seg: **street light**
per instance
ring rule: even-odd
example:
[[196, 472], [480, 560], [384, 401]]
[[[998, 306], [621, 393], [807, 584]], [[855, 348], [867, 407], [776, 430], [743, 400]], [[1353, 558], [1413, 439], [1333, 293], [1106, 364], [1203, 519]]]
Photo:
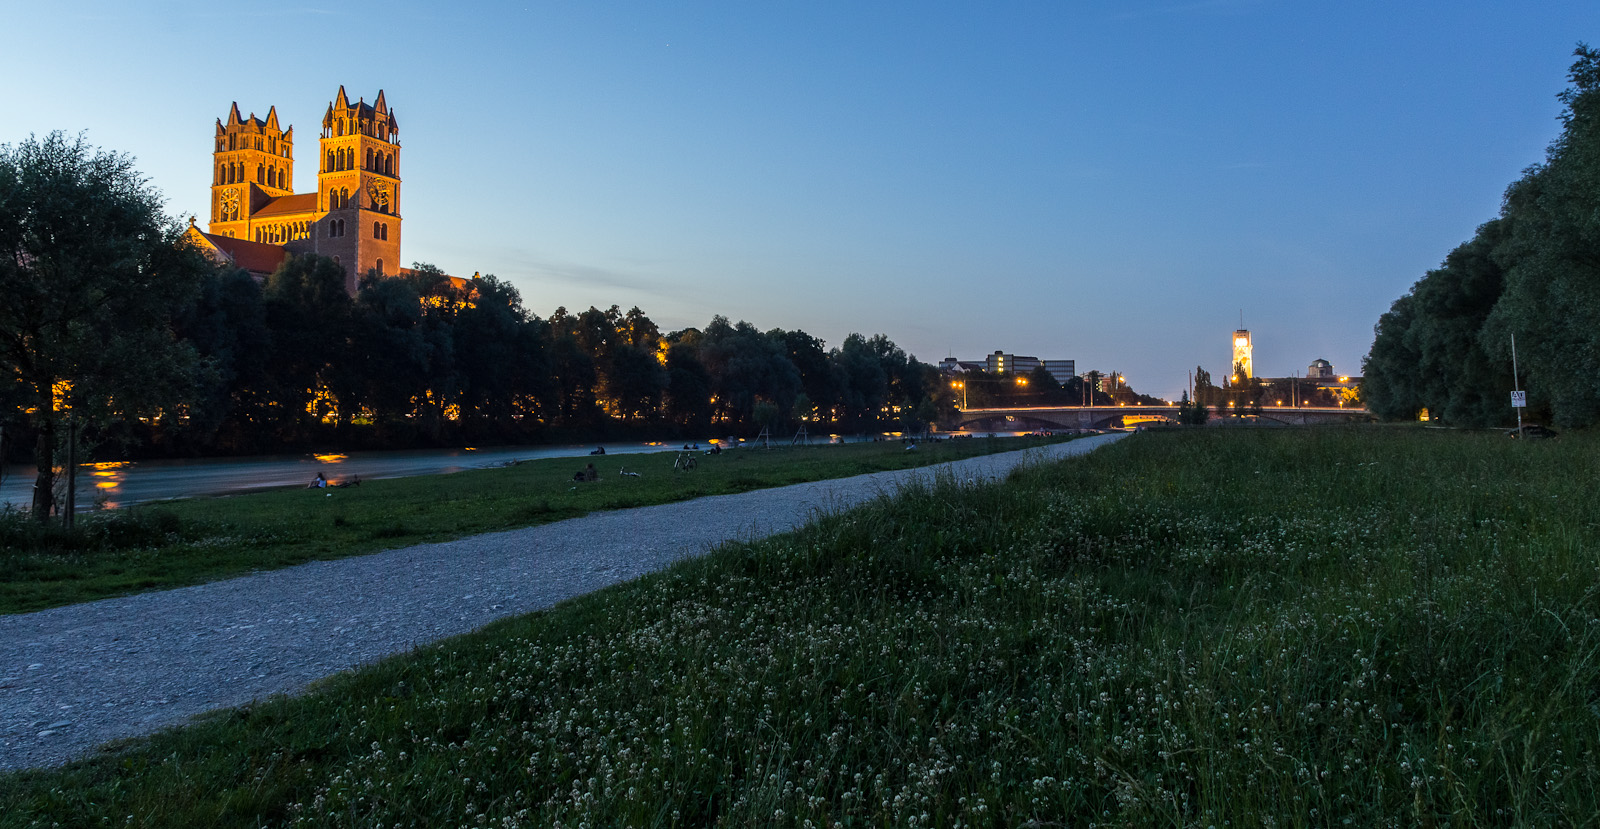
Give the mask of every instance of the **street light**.
[[954, 389], [960, 389], [962, 393], [962, 410], [964, 411], [968, 408], [967, 403], [966, 385], [965, 385], [964, 381], [953, 381], [950, 386]]

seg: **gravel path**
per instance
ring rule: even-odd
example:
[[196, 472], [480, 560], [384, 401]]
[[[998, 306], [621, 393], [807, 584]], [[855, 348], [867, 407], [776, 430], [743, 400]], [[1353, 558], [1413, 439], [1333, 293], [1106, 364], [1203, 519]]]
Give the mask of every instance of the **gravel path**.
[[476, 628], [502, 617], [528, 613], [703, 553], [726, 541], [758, 538], [804, 525], [820, 511], [841, 510], [944, 471], [961, 480], [1002, 478], [1018, 465], [1080, 454], [1124, 435], [1110, 434], [1028, 450], [997, 454], [916, 469], [880, 473], [591, 515], [551, 524], [305, 565], [190, 587], [0, 617], [0, 770], [55, 765], [83, 755], [108, 740], [149, 734], [200, 713], [280, 693], [296, 693], [314, 680]]

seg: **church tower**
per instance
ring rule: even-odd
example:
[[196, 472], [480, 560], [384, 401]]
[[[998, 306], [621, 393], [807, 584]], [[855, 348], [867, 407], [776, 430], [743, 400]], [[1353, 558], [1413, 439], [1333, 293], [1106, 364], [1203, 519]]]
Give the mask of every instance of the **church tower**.
[[226, 124], [220, 119], [216, 122], [210, 224], [210, 232], [216, 235], [247, 239], [251, 238], [250, 217], [255, 211], [273, 199], [292, 194], [293, 166], [293, 129], [281, 130], [274, 107], [270, 108], [265, 121], [252, 114], [247, 118], [241, 117], [236, 101], [230, 109]]
[[320, 142], [317, 202], [316, 211], [322, 215], [315, 237], [315, 250], [338, 258], [350, 276], [352, 290], [356, 280], [372, 269], [391, 276], [400, 272], [400, 151], [397, 120], [381, 89], [374, 103], [350, 102], [342, 85], [324, 115]]

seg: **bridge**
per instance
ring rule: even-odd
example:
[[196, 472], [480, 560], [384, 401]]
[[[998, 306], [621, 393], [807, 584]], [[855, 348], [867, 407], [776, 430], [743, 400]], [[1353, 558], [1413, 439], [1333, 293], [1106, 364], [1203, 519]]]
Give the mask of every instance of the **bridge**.
[[[1176, 423], [1178, 406], [1172, 405], [1118, 405], [1086, 407], [1006, 407], [958, 409], [958, 428], [970, 431], [1025, 431], [1071, 429], [1093, 429], [1135, 426], [1144, 423]], [[1333, 407], [1295, 407], [1263, 406], [1259, 415], [1211, 415], [1210, 424], [1229, 423], [1257, 423], [1275, 425], [1302, 425], [1339, 422], [1358, 422], [1372, 419], [1372, 415], [1364, 409]]]

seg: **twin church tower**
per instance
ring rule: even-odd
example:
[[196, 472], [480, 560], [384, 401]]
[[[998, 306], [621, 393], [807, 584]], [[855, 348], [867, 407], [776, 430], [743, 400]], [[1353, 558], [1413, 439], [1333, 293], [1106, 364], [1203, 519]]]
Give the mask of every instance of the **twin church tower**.
[[401, 229], [398, 123], [381, 90], [373, 103], [350, 102], [342, 85], [323, 117], [317, 157], [317, 186], [314, 192], [294, 193], [294, 129], [280, 127], [274, 106], [264, 119], [241, 116], [237, 103], [216, 126], [209, 226], [200, 242], [233, 263], [257, 273], [269, 272], [290, 253], [313, 253], [333, 258], [344, 266], [352, 294], [358, 277], [372, 270], [391, 275], [399, 274]]

